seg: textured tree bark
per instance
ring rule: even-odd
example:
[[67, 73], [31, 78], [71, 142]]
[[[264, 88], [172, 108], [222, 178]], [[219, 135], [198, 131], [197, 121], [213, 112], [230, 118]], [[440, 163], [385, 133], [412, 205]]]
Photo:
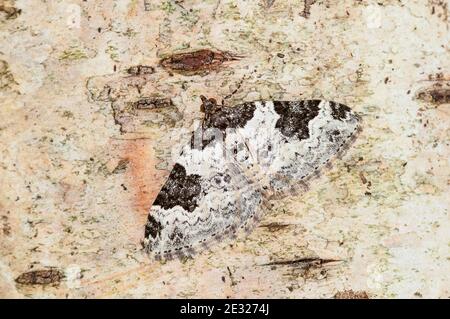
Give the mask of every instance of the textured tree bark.
[[[305, 298], [449, 297], [449, 266], [447, 256], [449, 237], [449, 110], [448, 8], [445, 1], [385, 1], [378, 3], [357, 0], [333, 1], [77, 1], [67, 2], [17, 0], [0, 4], [0, 181], [0, 297], [260, 297]], [[192, 259], [159, 262], [148, 259], [141, 246], [148, 210], [168, 175], [178, 148], [189, 141], [190, 133], [202, 117], [200, 95], [215, 99], [223, 107], [258, 100], [287, 100], [326, 99], [348, 105], [363, 118], [363, 132], [350, 150], [310, 185], [307, 192], [271, 203], [270, 212], [248, 237], [218, 245]]]

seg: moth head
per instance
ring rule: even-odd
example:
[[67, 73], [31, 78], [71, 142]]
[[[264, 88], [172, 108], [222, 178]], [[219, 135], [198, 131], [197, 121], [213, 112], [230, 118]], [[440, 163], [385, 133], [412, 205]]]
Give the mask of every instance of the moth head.
[[202, 101], [202, 103], [200, 107], [200, 111], [206, 114], [206, 115], [214, 113], [219, 108], [217, 104], [217, 101], [213, 98], [209, 98], [209, 99], [202, 95], [200, 97]]

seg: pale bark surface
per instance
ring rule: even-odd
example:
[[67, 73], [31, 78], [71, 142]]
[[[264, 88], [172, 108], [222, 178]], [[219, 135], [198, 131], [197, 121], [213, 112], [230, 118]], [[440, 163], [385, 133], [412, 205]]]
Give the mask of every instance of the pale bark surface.
[[[224, 1], [147, 1], [141, 0], [93, 1], [16, 1], [0, 1], [0, 297], [281, 297], [285, 298], [330, 297], [449, 297], [450, 130], [449, 89], [450, 75], [448, 6], [446, 1], [358, 1]], [[230, 106], [244, 101], [323, 98], [347, 104], [363, 118], [363, 131], [344, 157], [310, 184], [310, 191], [277, 201], [261, 223], [246, 239], [220, 244], [190, 260], [161, 262], [149, 260], [140, 246], [148, 210], [169, 172], [172, 149], [186, 142], [193, 126], [201, 117], [200, 94]], [[170, 54], [206, 49], [238, 55], [237, 60], [218, 57], [213, 66], [196, 74], [164, 68], [159, 62]], [[131, 78], [126, 69], [139, 65], [151, 66], [144, 75]], [[149, 97], [153, 100], [133, 107], [139, 96]]]

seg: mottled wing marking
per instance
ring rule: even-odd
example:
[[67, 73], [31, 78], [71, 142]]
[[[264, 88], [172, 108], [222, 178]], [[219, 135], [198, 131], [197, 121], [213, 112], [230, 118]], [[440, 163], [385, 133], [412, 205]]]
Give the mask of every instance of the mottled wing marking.
[[[291, 136], [280, 129], [280, 134], [274, 134], [275, 141], [279, 147], [274, 149], [273, 153], [269, 157], [271, 160], [265, 170], [269, 174], [272, 187], [275, 193], [282, 194], [292, 189], [293, 183], [307, 180], [319, 172], [321, 168], [329, 162], [332, 158], [340, 153], [352, 140], [359, 127], [359, 118], [347, 106], [333, 102], [321, 101], [313, 101], [312, 105], [317, 105], [309, 113], [309, 120], [302, 129], [299, 127], [298, 131], [304, 131]], [[308, 101], [304, 103], [308, 106]]]
[[309, 130], [308, 123], [318, 115], [320, 100], [310, 100], [306, 101], [292, 102], [278, 101], [274, 102], [273, 105], [275, 111], [280, 117], [274, 127], [278, 129], [282, 132], [282, 134], [288, 137], [295, 137], [300, 140], [309, 138]]
[[237, 128], [244, 128], [250, 119], [251, 120], [253, 118], [256, 107], [255, 103], [244, 103], [231, 108], [224, 108], [220, 109], [209, 116], [204, 120], [204, 128], [216, 128], [225, 131], [226, 129]]
[[239, 229], [251, 227], [254, 220], [258, 219], [261, 213], [262, 195], [257, 186], [246, 178], [237, 164], [227, 160], [224, 150], [224, 141], [215, 140], [203, 148], [192, 148], [190, 143], [184, 148], [168, 179], [158, 195], [150, 210], [146, 227], [144, 243], [147, 251], [159, 258], [170, 258], [174, 255], [191, 255], [194, 251], [199, 250], [213, 240], [218, 240], [223, 237], [234, 235]]
[[147, 223], [144, 243], [147, 251], [159, 257], [169, 257], [174, 254], [189, 255], [205, 243], [236, 232], [240, 228], [249, 228], [262, 214], [262, 203], [273, 196], [284, 196], [313, 176], [346, 146], [351, 142], [359, 128], [359, 118], [346, 105], [320, 100], [308, 100], [304, 101], [260, 101], [241, 104], [231, 108], [215, 108], [213, 104], [208, 106], [214, 111], [206, 113], [202, 126], [194, 132], [189, 144], [185, 146], [167, 181], [158, 195], [151, 209]]
[[192, 212], [197, 206], [197, 201], [202, 189], [201, 184], [201, 177], [197, 174], [186, 175], [186, 170], [181, 164], [176, 163], [173, 168], [166, 183], [161, 190], [154, 202], [153, 205], [158, 205], [165, 209], [169, 209], [178, 205], [188, 212]]

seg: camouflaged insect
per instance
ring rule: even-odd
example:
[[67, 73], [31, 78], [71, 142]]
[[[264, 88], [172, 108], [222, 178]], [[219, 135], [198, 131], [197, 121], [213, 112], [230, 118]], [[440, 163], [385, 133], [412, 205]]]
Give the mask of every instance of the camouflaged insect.
[[202, 124], [192, 135], [190, 142], [184, 146], [168, 178], [151, 207], [145, 229], [144, 244], [146, 251], [157, 258], [170, 258], [174, 256], [189, 256], [215, 241], [235, 235], [240, 229], [250, 230], [265, 211], [267, 200], [284, 196], [299, 188], [306, 187], [306, 181], [317, 174], [321, 169], [346, 148], [355, 137], [360, 127], [360, 119], [349, 107], [334, 102], [321, 100], [287, 101], [260, 101], [245, 103], [232, 107], [219, 107], [213, 99], [202, 98], [202, 110], [205, 114]]

